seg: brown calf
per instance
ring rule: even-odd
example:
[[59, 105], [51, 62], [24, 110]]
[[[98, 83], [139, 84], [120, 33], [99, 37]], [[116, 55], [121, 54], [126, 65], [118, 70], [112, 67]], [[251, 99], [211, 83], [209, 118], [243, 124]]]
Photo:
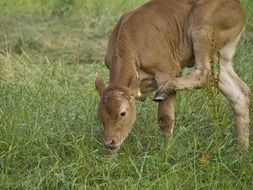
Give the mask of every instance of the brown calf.
[[[240, 79], [234, 71], [232, 65], [232, 60], [239, 40], [245, 24], [245, 15], [238, 0], [152, 0], [135, 10], [127, 13], [122, 16], [112, 33], [108, 46], [105, 61], [110, 73], [109, 87], [106, 88], [101, 78], [97, 76], [95, 83], [97, 89], [101, 97], [98, 109], [99, 115], [102, 121], [104, 128], [104, 143], [106, 147], [111, 150], [117, 150], [129, 133], [133, 126], [136, 118], [135, 102], [135, 98], [143, 100], [153, 91], [158, 90], [154, 98], [154, 100], [159, 102], [158, 111], [158, 122], [160, 127], [164, 134], [169, 135], [172, 133], [174, 124], [174, 109], [176, 93], [177, 90], [202, 88], [206, 86], [208, 77], [213, 63], [210, 56], [214, 51], [215, 58], [219, 54], [220, 62], [220, 75], [218, 88], [228, 99], [233, 109], [236, 125], [237, 143], [247, 148], [249, 145], [249, 98], [250, 90], [246, 84]], [[180, 77], [181, 69], [195, 65], [195, 70], [189, 75]]]

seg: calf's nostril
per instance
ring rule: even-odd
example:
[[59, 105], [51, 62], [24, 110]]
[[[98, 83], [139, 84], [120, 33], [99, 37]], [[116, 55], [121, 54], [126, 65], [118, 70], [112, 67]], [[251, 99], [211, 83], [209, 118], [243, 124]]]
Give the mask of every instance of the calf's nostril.
[[104, 143], [106, 146], [112, 146], [114, 143], [114, 139], [110, 139], [112, 140], [105, 140]]

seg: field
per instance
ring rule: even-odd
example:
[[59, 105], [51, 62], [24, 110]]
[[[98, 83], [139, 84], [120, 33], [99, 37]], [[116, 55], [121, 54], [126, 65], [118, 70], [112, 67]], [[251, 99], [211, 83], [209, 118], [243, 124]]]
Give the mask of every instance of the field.
[[[253, 135], [251, 122], [251, 147], [248, 151], [242, 150], [234, 144], [234, 123], [231, 110], [224, 97], [205, 89], [188, 92], [180, 92], [177, 97], [175, 135], [169, 140], [164, 139], [157, 125], [156, 116], [157, 105], [149, 99], [144, 103], [138, 103], [138, 114], [135, 127], [117, 154], [109, 155], [104, 152], [102, 128], [96, 112], [99, 97], [94, 88], [95, 73], [99, 72], [108, 82], [108, 72], [104, 65], [104, 56], [108, 39], [113, 27], [122, 13], [141, 4], [146, 0], [36, 0], [1, 0], [0, 5], [0, 189], [143, 189], [253, 189]], [[239, 45], [235, 60], [235, 70], [239, 75], [249, 86], [253, 91], [253, 2], [249, 0], [242, 0], [242, 5], [247, 13], [248, 19], [246, 30]], [[251, 95], [251, 117], [253, 120], [253, 99]]]

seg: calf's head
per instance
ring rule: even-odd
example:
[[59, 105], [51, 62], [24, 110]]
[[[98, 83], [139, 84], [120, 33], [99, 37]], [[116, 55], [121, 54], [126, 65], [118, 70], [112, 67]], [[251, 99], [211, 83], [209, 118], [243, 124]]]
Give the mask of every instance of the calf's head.
[[126, 138], [133, 127], [134, 123], [136, 119], [136, 115], [135, 96], [138, 83], [136, 79], [132, 79], [128, 87], [124, 87], [110, 86], [106, 88], [101, 78], [97, 75], [95, 83], [96, 88], [99, 93], [100, 97], [100, 102], [98, 108], [98, 113], [103, 125], [104, 131], [104, 144], [106, 148], [111, 151], [117, 151], [120, 147], [120, 146]]

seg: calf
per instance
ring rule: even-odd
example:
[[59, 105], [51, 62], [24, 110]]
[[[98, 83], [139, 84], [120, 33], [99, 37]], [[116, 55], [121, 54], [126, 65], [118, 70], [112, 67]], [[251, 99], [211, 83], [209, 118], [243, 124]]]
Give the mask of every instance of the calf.
[[[117, 150], [128, 135], [134, 124], [136, 117], [135, 99], [145, 100], [150, 93], [157, 90], [154, 100], [159, 102], [158, 109], [158, 122], [161, 129], [166, 136], [172, 134], [174, 123], [174, 110], [176, 95], [176, 91], [186, 89], [190, 90], [205, 87], [208, 81], [207, 79], [214, 63], [211, 55], [219, 59], [220, 73], [217, 87], [226, 97], [229, 101], [233, 109], [236, 125], [237, 143], [247, 148], [249, 145], [249, 98], [250, 90], [246, 84], [241, 80], [233, 70], [232, 63], [236, 48], [245, 24], [245, 15], [238, 0], [152, 0], [135, 10], [127, 13], [122, 16], [113, 31], [108, 44], [105, 61], [106, 65], [110, 71], [110, 77], [109, 86], [106, 88], [100, 76], [96, 77], [95, 85], [101, 97], [98, 109], [98, 112], [103, 124], [104, 130], [104, 145], [110, 150]], [[194, 72], [186, 76], [180, 76], [182, 68], [195, 66]]]

